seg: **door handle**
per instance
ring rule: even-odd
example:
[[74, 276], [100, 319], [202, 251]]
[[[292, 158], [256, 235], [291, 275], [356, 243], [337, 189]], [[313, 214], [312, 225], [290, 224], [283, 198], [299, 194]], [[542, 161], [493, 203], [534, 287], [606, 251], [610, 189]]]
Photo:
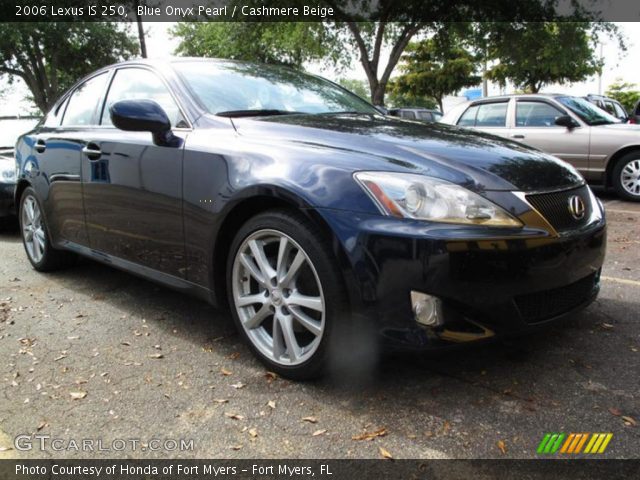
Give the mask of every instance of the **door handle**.
[[43, 153], [46, 149], [46, 141], [42, 139], [38, 139], [35, 144], [35, 147], [34, 147], [37, 153]]
[[92, 143], [88, 143], [82, 150], [82, 153], [88, 157], [89, 159], [94, 161], [100, 159], [102, 155], [102, 153], [100, 149], [96, 144]]
[[518, 134], [511, 135], [511, 138], [518, 139], [524, 139], [525, 137], [525, 135], [519, 134]]

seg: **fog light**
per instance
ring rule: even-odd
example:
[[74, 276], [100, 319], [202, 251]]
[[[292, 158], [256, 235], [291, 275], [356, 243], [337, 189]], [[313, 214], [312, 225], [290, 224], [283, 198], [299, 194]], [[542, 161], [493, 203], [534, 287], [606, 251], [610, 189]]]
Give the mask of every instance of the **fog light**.
[[439, 298], [430, 295], [415, 291], [411, 291], [410, 297], [411, 299], [412, 308], [416, 322], [424, 326], [433, 327], [439, 326], [443, 324], [442, 302]]

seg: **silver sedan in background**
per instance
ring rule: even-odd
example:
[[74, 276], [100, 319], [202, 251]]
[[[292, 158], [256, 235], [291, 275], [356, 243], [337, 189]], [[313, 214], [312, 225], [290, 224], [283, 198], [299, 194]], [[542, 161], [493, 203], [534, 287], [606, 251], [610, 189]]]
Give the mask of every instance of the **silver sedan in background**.
[[625, 124], [583, 98], [558, 94], [523, 94], [484, 98], [458, 105], [444, 116], [440, 122], [483, 131], [520, 142], [539, 149], [562, 159], [575, 166], [588, 182], [613, 187], [620, 197], [640, 202], [640, 125]]

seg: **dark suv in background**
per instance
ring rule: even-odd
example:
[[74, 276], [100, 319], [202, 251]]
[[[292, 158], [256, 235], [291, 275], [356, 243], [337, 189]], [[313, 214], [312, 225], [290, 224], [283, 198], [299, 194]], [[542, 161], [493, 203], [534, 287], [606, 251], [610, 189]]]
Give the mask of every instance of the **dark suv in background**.
[[607, 97], [600, 95], [590, 94], [583, 98], [594, 104], [619, 120], [624, 123], [628, 123], [631, 118], [626, 110], [617, 100]]

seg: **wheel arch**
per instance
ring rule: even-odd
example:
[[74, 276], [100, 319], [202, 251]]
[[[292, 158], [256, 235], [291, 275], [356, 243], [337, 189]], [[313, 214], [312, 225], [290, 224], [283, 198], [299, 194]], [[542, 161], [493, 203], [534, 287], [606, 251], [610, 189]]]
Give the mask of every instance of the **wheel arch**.
[[280, 209], [297, 211], [318, 226], [323, 235], [323, 240], [328, 242], [336, 259], [346, 286], [349, 299], [353, 300], [353, 294], [349, 286], [355, 284], [349, 278], [348, 258], [341, 244], [332, 231], [329, 225], [317, 211], [303, 199], [293, 193], [278, 187], [256, 187], [244, 192], [242, 196], [225, 210], [215, 236], [211, 266], [214, 303], [218, 306], [227, 308], [227, 293], [226, 276], [227, 260], [234, 237], [239, 228], [251, 218], [267, 211]]
[[14, 204], [16, 205], [16, 209], [20, 208], [19, 207], [19, 202], [25, 189], [31, 186], [32, 186], [30, 182], [25, 179], [19, 179], [14, 192]]
[[613, 186], [613, 171], [619, 159], [625, 155], [631, 152], [636, 151], [640, 154], [640, 144], [638, 145], [632, 145], [626, 146], [617, 151], [612, 155], [607, 163], [605, 176], [605, 186], [609, 187]]

